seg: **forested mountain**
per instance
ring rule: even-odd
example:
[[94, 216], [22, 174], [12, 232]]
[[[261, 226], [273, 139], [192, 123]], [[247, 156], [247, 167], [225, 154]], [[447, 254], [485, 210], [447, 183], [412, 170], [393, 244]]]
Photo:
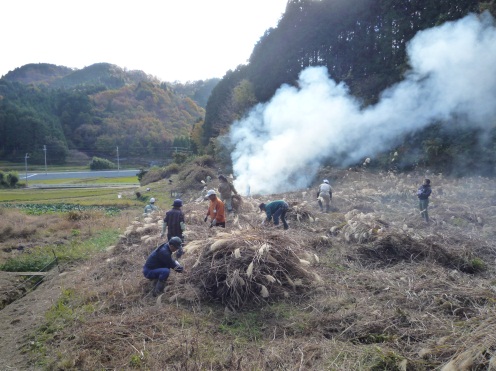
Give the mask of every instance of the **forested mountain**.
[[30, 154], [30, 162], [41, 163], [44, 159], [43, 145], [48, 148], [50, 163], [64, 163], [69, 149], [74, 149], [85, 153], [90, 156], [96, 155], [113, 159], [118, 146], [121, 156], [159, 160], [165, 158], [175, 142], [189, 143], [193, 126], [203, 124], [204, 109], [188, 95], [197, 96], [204, 103], [216, 81], [195, 82], [182, 85], [180, 93], [170, 84], [161, 82], [141, 71], [127, 71], [108, 63], [100, 63], [78, 70], [47, 64], [29, 64], [11, 71], [0, 80], [0, 158], [15, 161], [23, 160], [26, 152]]
[[213, 89], [218, 83], [221, 80], [217, 78], [211, 78], [213, 79], [195, 81], [186, 83], [182, 83], [174, 82], [171, 86], [176, 93], [184, 95], [190, 98], [196, 102], [201, 107], [205, 108], [208, 100]]
[[117, 89], [130, 84], [136, 84], [142, 81], [147, 81], [160, 83], [157, 79], [138, 70], [129, 71], [112, 64], [106, 63], [97, 63], [81, 69], [71, 69], [67, 67], [43, 63], [37, 64], [28, 64], [13, 70], [6, 74], [3, 79], [10, 82], [19, 82], [25, 84], [43, 85], [52, 88], [62, 88], [69, 89], [84, 86], [97, 86], [109, 89]]
[[10, 71], [1, 78], [10, 82], [17, 82], [25, 84], [33, 84], [35, 85], [40, 84], [49, 85], [53, 82], [65, 77], [73, 72], [71, 68], [44, 63], [37, 64], [28, 64]]
[[[255, 102], [266, 102], [270, 100], [278, 88], [285, 84], [296, 86], [299, 73], [309, 66], [325, 66], [334, 81], [346, 84], [352, 95], [358, 98], [364, 107], [378, 103], [380, 93], [402, 79], [409, 67], [406, 51], [407, 44], [419, 31], [440, 25], [447, 21], [460, 19], [470, 13], [480, 13], [487, 10], [496, 15], [496, 1], [458, 0], [443, 0], [439, 1], [423, 0], [357, 0], [352, 2], [344, 0], [289, 0], [284, 14], [276, 28], [267, 30], [254, 48], [248, 64], [228, 72], [214, 89], [207, 104], [203, 140], [205, 144], [220, 134], [226, 133], [234, 120], [242, 117]], [[434, 123], [431, 127], [407, 138], [402, 150], [406, 156], [420, 152], [423, 163], [445, 168], [460, 151], [480, 157], [475, 162], [494, 169], [496, 129], [492, 130], [492, 139], [486, 142], [484, 148], [478, 148], [476, 131], [467, 129], [460, 133], [444, 132]]]

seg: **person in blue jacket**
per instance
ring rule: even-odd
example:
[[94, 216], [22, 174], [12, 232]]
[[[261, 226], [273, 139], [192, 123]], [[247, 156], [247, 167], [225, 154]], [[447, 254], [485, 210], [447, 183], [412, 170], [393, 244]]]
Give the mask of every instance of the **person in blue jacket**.
[[266, 222], [270, 222], [273, 217], [275, 227], [279, 225], [279, 219], [280, 217], [283, 224], [285, 230], [287, 230], [289, 227], [286, 220], [286, 213], [289, 207], [289, 205], [283, 200], [276, 200], [278, 201], [273, 201], [266, 204], [262, 202], [259, 206], [261, 211], [265, 211], [266, 215], [266, 219], [262, 223], [263, 226]]
[[183, 268], [178, 261], [174, 260], [172, 256], [173, 253], [180, 250], [182, 245], [182, 240], [178, 237], [172, 237], [168, 242], [161, 245], [152, 252], [148, 257], [143, 268], [143, 273], [146, 278], [154, 281], [154, 286], [151, 294], [155, 297], [163, 293], [168, 278], [171, 270], [181, 273], [183, 272]]
[[417, 196], [419, 200], [419, 205], [420, 211], [422, 218], [426, 221], [424, 222], [429, 223], [428, 209], [429, 201], [429, 196], [430, 196], [432, 192], [430, 183], [431, 183], [430, 179], [425, 179], [424, 182], [419, 188], [417, 192]]

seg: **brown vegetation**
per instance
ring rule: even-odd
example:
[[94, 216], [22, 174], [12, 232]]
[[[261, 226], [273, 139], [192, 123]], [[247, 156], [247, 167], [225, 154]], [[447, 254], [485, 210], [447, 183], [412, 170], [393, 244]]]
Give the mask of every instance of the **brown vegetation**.
[[[326, 177], [333, 180], [334, 195], [331, 214], [319, 213], [313, 190], [243, 200], [241, 212], [229, 216], [226, 229], [209, 227], [202, 220], [207, 207], [195, 187], [183, 194], [187, 228], [185, 256], [181, 260], [186, 272], [170, 274], [165, 294], [157, 299], [150, 296], [150, 283], [142, 276], [141, 269], [148, 254], [160, 243], [161, 213], [137, 217], [122, 234], [119, 242], [91, 264], [71, 273], [76, 281], [70, 306], [77, 314], [73, 322], [60, 329], [50, 343], [46, 360], [50, 368], [73, 369], [237, 369], [365, 369], [369, 370], [490, 369], [496, 362], [495, 258], [496, 206], [491, 203], [496, 198], [494, 181], [482, 178], [450, 179], [431, 174], [433, 193], [430, 212], [432, 223], [426, 226], [418, 214], [415, 191], [425, 174], [417, 176], [327, 170]], [[284, 197], [291, 206], [288, 231], [272, 227], [261, 228], [264, 215], [258, 212], [258, 203]], [[165, 193], [174, 188], [165, 181], [161, 186]]]

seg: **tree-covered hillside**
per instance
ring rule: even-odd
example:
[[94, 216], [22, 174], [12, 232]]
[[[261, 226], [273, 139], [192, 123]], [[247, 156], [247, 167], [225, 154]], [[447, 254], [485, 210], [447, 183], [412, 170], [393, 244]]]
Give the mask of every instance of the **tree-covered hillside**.
[[221, 80], [217, 78], [211, 78], [213, 79], [195, 81], [186, 83], [173, 82], [172, 87], [177, 94], [181, 94], [189, 97], [197, 103], [200, 107], [205, 108], [208, 100], [210, 96], [212, 90], [218, 83]]
[[[69, 150], [74, 149], [92, 156], [96, 155], [114, 159], [118, 146], [122, 157], [146, 158], [160, 161], [170, 154], [171, 147], [179, 142], [188, 144], [194, 124], [201, 127], [204, 117], [204, 109], [195, 101], [196, 97], [205, 102], [216, 81], [208, 81], [181, 85], [181, 92], [171, 84], [160, 82], [141, 71], [127, 71], [108, 63], [99, 63], [80, 70], [74, 70], [64, 67], [46, 64], [30, 64], [11, 71], [0, 80], [0, 159], [22, 162], [27, 152], [31, 163], [43, 163], [45, 154], [44, 145], [47, 150], [49, 164], [64, 163]], [[196, 144], [191, 149], [199, 148]]]
[[[343, 0], [289, 0], [285, 13], [276, 28], [267, 30], [254, 48], [248, 64], [226, 74], [213, 91], [207, 104], [203, 142], [207, 143], [213, 138], [228, 131], [233, 121], [242, 117], [257, 102], [268, 102], [282, 85], [296, 86], [300, 73], [309, 66], [325, 66], [335, 83], [344, 83], [352, 95], [358, 99], [364, 107], [376, 104], [385, 89], [401, 81], [410, 67], [406, 51], [408, 43], [419, 31], [441, 25], [448, 21], [458, 20], [470, 13], [481, 13], [487, 9], [496, 16], [496, 1], [452, 0], [435, 1], [423, 0], [357, 0], [352, 2]], [[494, 173], [496, 128], [492, 130], [483, 143], [477, 140], [478, 131], [465, 128], [459, 133], [444, 131], [434, 121], [432, 126], [404, 139], [403, 145], [390, 151], [400, 150], [410, 161], [405, 161], [404, 167], [419, 163], [448, 171], [455, 170], [454, 161], [464, 155], [465, 164], [470, 164], [484, 172]]]
[[116, 89], [131, 84], [136, 84], [142, 81], [149, 81], [159, 83], [158, 79], [146, 74], [142, 71], [137, 70], [129, 71], [112, 64], [106, 63], [97, 63], [86, 67], [82, 69], [72, 69], [67, 67], [44, 63], [37, 64], [28, 64], [17, 68], [3, 76], [3, 79], [10, 82], [17, 82], [25, 84], [42, 85], [52, 88], [61, 88], [68, 89], [75, 88], [79, 89], [83, 86], [95, 86]]

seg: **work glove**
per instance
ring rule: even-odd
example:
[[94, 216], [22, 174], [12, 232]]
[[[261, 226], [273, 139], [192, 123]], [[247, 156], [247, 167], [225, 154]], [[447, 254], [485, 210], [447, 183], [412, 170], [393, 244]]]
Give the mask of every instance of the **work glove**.
[[204, 219], [204, 222], [207, 222], [208, 218], [208, 217], [207, 215]]
[[184, 269], [179, 263], [178, 261], [175, 261], [176, 265], [177, 266], [173, 269], [177, 272], [182, 273]]

